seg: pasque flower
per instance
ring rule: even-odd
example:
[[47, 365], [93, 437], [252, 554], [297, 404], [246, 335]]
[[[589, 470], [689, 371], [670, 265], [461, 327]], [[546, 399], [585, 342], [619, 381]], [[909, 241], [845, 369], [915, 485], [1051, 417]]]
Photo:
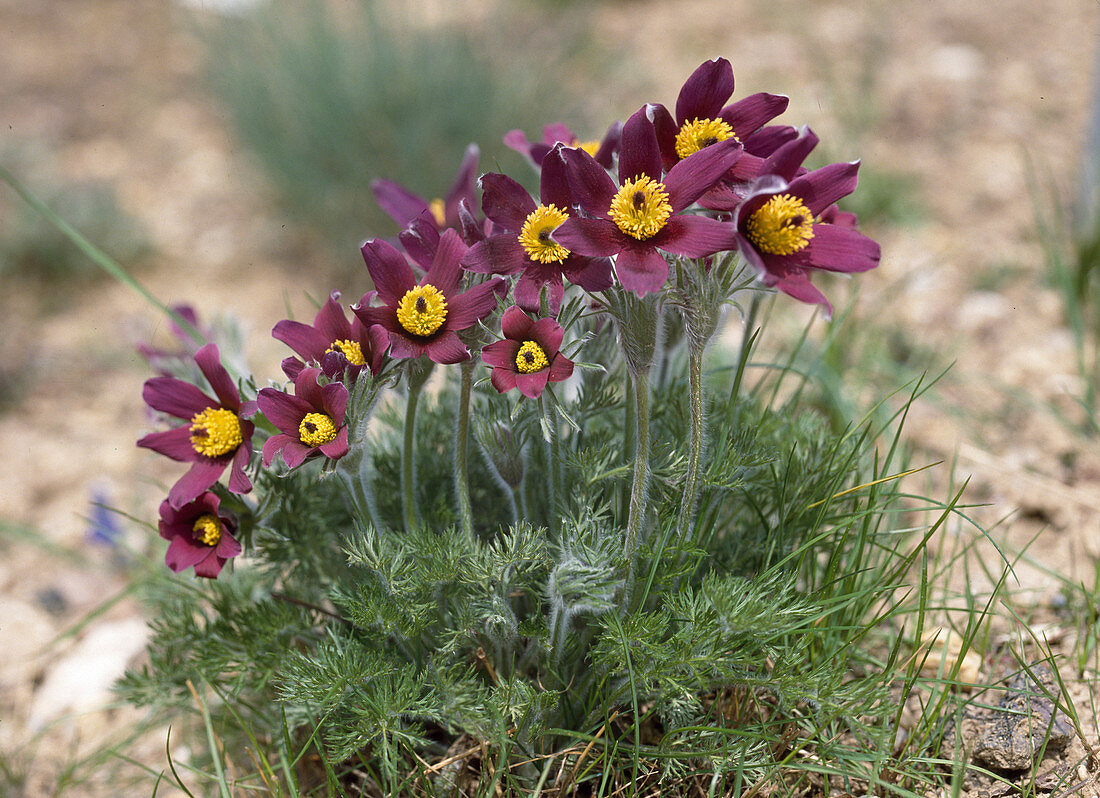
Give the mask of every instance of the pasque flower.
[[265, 417], [281, 431], [264, 442], [262, 461], [265, 467], [270, 465], [276, 455], [280, 453], [289, 469], [297, 467], [309, 457], [323, 455], [333, 460], [343, 457], [348, 451], [348, 433], [345, 416], [349, 396], [347, 388], [340, 382], [335, 381], [320, 385], [318, 379], [322, 372], [316, 368], [305, 368], [300, 371], [294, 381], [295, 394], [291, 395], [273, 388], [264, 388], [258, 393], [257, 402]]
[[740, 143], [733, 137], [706, 147], [676, 163], [662, 180], [662, 161], [649, 106], [644, 106], [624, 123], [618, 171], [618, 187], [604, 168], [581, 149], [556, 149], [565, 161], [570, 185], [577, 200], [588, 217], [572, 216], [553, 232], [552, 239], [572, 251], [591, 256], [616, 256], [615, 271], [623, 287], [640, 295], [659, 290], [667, 280], [669, 265], [658, 250], [691, 258], [703, 257], [736, 246], [736, 232], [731, 225], [701, 216], [681, 214], [735, 164], [742, 152]]
[[355, 316], [349, 321], [339, 301], [340, 293], [335, 290], [317, 313], [311, 326], [291, 319], [278, 322], [272, 330], [273, 337], [285, 343], [303, 359], [286, 358], [281, 367], [291, 380], [309, 363], [319, 366], [324, 374], [331, 379], [342, 380], [346, 372], [353, 381], [363, 370], [369, 368], [372, 374], [378, 374], [389, 342], [388, 333], [379, 326], [367, 327]]
[[478, 146], [471, 144], [467, 149], [453, 184], [445, 197], [427, 200], [394, 181], [379, 179], [372, 182], [371, 189], [380, 207], [402, 228], [425, 214], [435, 222], [437, 229], [455, 228], [459, 226], [459, 206], [464, 199], [473, 207], [476, 201], [476, 182], [479, 154]]
[[605, 257], [595, 258], [571, 252], [549, 236], [569, 216], [573, 201], [566, 177], [564, 161], [558, 156], [544, 160], [541, 177], [540, 200], [538, 205], [520, 184], [505, 175], [490, 172], [481, 178], [483, 193], [483, 211], [494, 224], [495, 234], [473, 246], [463, 258], [462, 265], [474, 272], [507, 274], [522, 272], [514, 290], [515, 301], [524, 310], [539, 312], [541, 287], [547, 284], [550, 313], [557, 315], [564, 295], [563, 277], [589, 291], [603, 291], [612, 285], [610, 260]]
[[362, 252], [382, 306], [371, 307], [371, 295], [367, 295], [351, 309], [365, 326], [380, 325], [390, 334], [390, 356], [397, 358], [416, 358], [425, 353], [435, 363], [448, 364], [469, 359], [470, 353], [458, 334], [485, 317], [497, 306], [497, 295], [503, 295], [506, 287], [502, 278], [494, 277], [463, 292], [459, 292], [463, 272], [459, 262], [468, 250], [456, 231], [449, 229], [443, 232], [432, 262], [422, 279], [418, 282], [406, 257], [387, 242], [376, 239], [364, 243]]
[[573, 373], [574, 363], [559, 351], [564, 335], [563, 328], [552, 318], [533, 319], [517, 306], [512, 306], [505, 311], [502, 318], [503, 339], [486, 345], [481, 352], [482, 360], [493, 368], [490, 380], [498, 392], [502, 393], [517, 387], [524, 396], [538, 399], [549, 382], [558, 382], [566, 379]]
[[206, 344], [195, 355], [195, 361], [218, 399], [212, 399], [195, 385], [173, 377], [155, 377], [144, 382], [143, 398], [153, 409], [189, 422], [168, 431], [149, 434], [140, 439], [136, 445], [154, 450], [174, 460], [193, 463], [190, 469], [169, 491], [168, 503], [177, 509], [194, 500], [217, 481], [226, 468], [230, 468], [228, 487], [231, 492], [240, 494], [250, 492], [252, 485], [244, 470], [251, 456], [254, 425], [246, 419], [255, 412], [256, 402], [242, 402], [237, 388], [221, 363], [216, 344]]
[[544, 126], [542, 140], [537, 142], [529, 141], [525, 133], [518, 129], [509, 131], [503, 138], [504, 143], [510, 148], [528, 158], [536, 169], [541, 168], [545, 158], [557, 143], [561, 143], [569, 147], [580, 147], [593, 156], [598, 163], [609, 169], [613, 164], [614, 155], [619, 146], [622, 126], [622, 122], [615, 122], [609, 128], [602, 141], [582, 142], [569, 127], [562, 123], [554, 123]]
[[[832, 207], [836, 201], [852, 192], [857, 184], [859, 162], [833, 164], [799, 176], [789, 182], [779, 175], [764, 175], [755, 182], [747, 197], [737, 210], [736, 219], [741, 253], [760, 273], [764, 282], [801, 301], [823, 305], [830, 314], [832, 307], [825, 297], [811, 282], [810, 276], [814, 270], [842, 272], [862, 272], [874, 268], [880, 261], [880, 247], [876, 242], [855, 230], [848, 217], [839, 217]], [[837, 224], [823, 223], [820, 218], [825, 213], [843, 223]]]
[[160, 506], [159, 534], [170, 543], [165, 560], [169, 568], [177, 573], [193, 566], [197, 577], [216, 578], [227, 561], [243, 552], [241, 545], [234, 536], [237, 524], [229, 517], [221, 514], [219, 510], [220, 498], [207, 490], [191, 501], [175, 509], [167, 499]]
[[727, 105], [735, 86], [732, 65], [723, 57], [702, 63], [684, 83], [677, 98], [674, 118], [662, 104], [654, 106], [653, 119], [665, 168], [669, 169], [677, 162], [713, 144], [732, 138], [742, 143], [746, 157], [740, 159], [734, 168], [739, 173], [748, 174], [759, 162], [757, 146], [767, 147], [780, 132], [776, 129], [756, 139], [752, 137], [768, 122], [786, 110], [789, 100], [786, 96], [758, 93]]

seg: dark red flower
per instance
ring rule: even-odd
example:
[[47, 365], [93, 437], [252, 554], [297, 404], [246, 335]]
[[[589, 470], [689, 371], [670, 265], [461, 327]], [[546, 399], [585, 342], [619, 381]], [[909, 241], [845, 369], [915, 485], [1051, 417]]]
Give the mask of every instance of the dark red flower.
[[523, 395], [533, 399], [539, 397], [549, 382], [558, 382], [567, 379], [573, 373], [574, 363], [559, 351], [564, 335], [562, 327], [552, 318], [532, 319], [518, 307], [512, 306], [505, 311], [502, 318], [503, 339], [486, 345], [481, 352], [482, 361], [493, 367], [490, 381], [500, 394], [517, 387]]
[[734, 168], [739, 178], [757, 176], [750, 173], [763, 153], [757, 147], [768, 147], [772, 136], [753, 138], [768, 122], [786, 110], [789, 100], [786, 96], [763, 93], [755, 94], [728, 105], [735, 84], [732, 66], [728, 60], [720, 58], [702, 63], [684, 83], [679, 93], [675, 108], [675, 120], [663, 105], [656, 105], [653, 118], [665, 168], [669, 169], [680, 160], [715, 143], [732, 138], [742, 143], [747, 157], [740, 160]]
[[803, 162], [820, 141], [809, 127], [804, 127], [795, 137], [789, 139], [780, 145], [766, 158], [762, 160], [757, 168], [758, 174], [750, 181], [725, 179], [702, 196], [698, 201], [700, 205], [708, 209], [728, 213], [734, 213], [751, 189], [756, 179], [766, 175], [776, 176], [788, 182], [809, 171], [803, 166]]
[[525, 310], [537, 313], [540, 308], [540, 293], [543, 285], [549, 286], [549, 309], [554, 316], [559, 312], [564, 293], [563, 277], [589, 291], [603, 291], [612, 285], [611, 262], [605, 257], [595, 258], [573, 253], [549, 236], [569, 216], [573, 203], [565, 172], [565, 162], [558, 156], [544, 161], [541, 177], [540, 204], [536, 203], [519, 183], [502, 174], [488, 173], [481, 178], [483, 193], [483, 211], [494, 224], [495, 234], [473, 246], [463, 258], [462, 265], [474, 272], [503, 274], [522, 273], [514, 289], [515, 302]]
[[460, 227], [459, 206], [464, 199], [473, 207], [476, 202], [476, 183], [479, 149], [472, 143], [467, 149], [453, 184], [446, 197], [429, 201], [415, 194], [396, 182], [383, 179], [373, 181], [371, 189], [380, 207], [402, 228], [421, 216], [426, 216], [434, 221], [438, 230]]
[[741, 155], [741, 144], [732, 138], [708, 146], [675, 164], [662, 181], [662, 161], [651, 116], [652, 106], [644, 106], [624, 124], [618, 170], [620, 186], [616, 186], [606, 170], [580, 149], [557, 149], [566, 162], [570, 187], [588, 217], [572, 216], [553, 233], [553, 239], [574, 252], [592, 256], [616, 256], [615, 271], [624, 288], [641, 295], [659, 290], [667, 280], [669, 265], [659, 250], [693, 259], [736, 247], [736, 232], [731, 225], [698, 215], [681, 214], [731, 168]]
[[195, 499], [217, 481], [226, 468], [230, 467], [228, 487], [231, 492], [240, 494], [250, 492], [252, 485], [244, 470], [251, 456], [254, 425], [246, 419], [255, 412], [256, 402], [241, 402], [237, 388], [221, 363], [216, 344], [206, 344], [195, 355], [195, 362], [218, 398], [213, 400], [193, 384], [171, 377], [155, 377], [144, 382], [143, 398], [153, 409], [190, 422], [165, 432], [152, 433], [140, 439], [136, 445], [154, 450], [174, 460], [192, 463], [191, 469], [170, 489], [168, 500], [172, 507], [179, 508]]
[[506, 285], [502, 278], [496, 277], [459, 293], [462, 274], [460, 262], [467, 250], [456, 231], [449, 229], [443, 232], [432, 262], [423, 278], [418, 282], [406, 257], [385, 241], [374, 239], [363, 245], [362, 252], [382, 306], [370, 307], [371, 296], [367, 295], [351, 309], [366, 326], [381, 325], [390, 335], [390, 356], [396, 358], [415, 358], [425, 354], [436, 363], [449, 364], [469, 359], [470, 353], [458, 334], [487, 316], [497, 306], [497, 296], [505, 293]]
[[290, 320], [279, 321], [272, 330], [273, 337], [285, 343], [307, 362], [294, 358], [286, 358], [281, 366], [290, 379], [294, 379], [307, 363], [318, 365], [326, 376], [335, 380], [342, 380], [346, 372], [353, 381], [363, 370], [369, 368], [372, 374], [378, 374], [390, 338], [383, 328], [375, 326], [368, 329], [355, 315], [349, 322], [339, 301], [340, 293], [334, 290], [316, 315], [312, 325]]
[[207, 578], [216, 578], [227, 561], [243, 552], [241, 545], [234, 535], [237, 526], [232, 519], [219, 513], [220, 498], [212, 492], [203, 492], [198, 497], [178, 508], [174, 508], [168, 499], [160, 504], [159, 534], [170, 542], [165, 559], [167, 565], [172, 571], [177, 573], [193, 566], [196, 576]]
[[738, 209], [736, 217], [740, 249], [745, 258], [759, 271], [764, 282], [804, 302], [822, 304], [830, 314], [832, 306], [810, 280], [811, 271], [862, 272], [876, 267], [880, 259], [880, 246], [848, 224], [825, 224], [819, 217], [830, 210], [836, 201], [852, 192], [857, 184], [859, 162], [833, 164], [799, 176], [789, 182], [777, 175], [766, 175], [757, 180], [748, 196]]
[[342, 383], [335, 381], [319, 385], [320, 368], [304, 368], [295, 379], [295, 394], [291, 395], [273, 388], [264, 388], [258, 393], [257, 402], [265, 417], [281, 431], [270, 437], [263, 446], [262, 461], [265, 467], [270, 465], [276, 454], [282, 453], [283, 460], [289, 468], [296, 468], [309, 457], [323, 455], [333, 460], [343, 457], [348, 451], [348, 433], [345, 416], [349, 393]]
[[542, 140], [538, 142], [530, 142], [523, 131], [516, 129], [508, 132], [502, 140], [510, 148], [528, 158], [537, 170], [541, 167], [546, 156], [556, 144], [561, 143], [568, 147], [580, 147], [593, 156], [595, 160], [606, 168], [610, 169], [619, 146], [622, 127], [622, 122], [615, 122], [610, 126], [602, 141], [582, 142], [569, 127], [562, 123], [554, 123], [544, 126]]

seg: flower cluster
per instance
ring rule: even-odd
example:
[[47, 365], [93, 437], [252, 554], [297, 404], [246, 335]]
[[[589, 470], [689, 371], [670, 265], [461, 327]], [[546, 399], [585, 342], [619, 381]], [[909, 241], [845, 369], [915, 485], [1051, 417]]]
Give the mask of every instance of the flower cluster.
[[[281, 364], [294, 390], [264, 386], [247, 402], [224, 366], [213, 343], [193, 354], [213, 396], [192, 384], [167, 375], [148, 380], [143, 394], [149, 407], [185, 422], [170, 430], [148, 434], [137, 443], [192, 466], [170, 490], [161, 511], [161, 534], [171, 541], [167, 561], [173, 571], [193, 567], [198, 576], [213, 577], [242, 549], [233, 519], [219, 510], [219, 477], [229, 469], [226, 492], [248, 494], [254, 436], [262, 436], [262, 467], [271, 467], [279, 455], [289, 470], [317, 460], [330, 465], [349, 453], [349, 428], [357, 423], [348, 400], [360, 383], [393, 384], [406, 376], [410, 397], [421, 388], [425, 371], [412, 363], [462, 364], [465, 383], [477, 358], [488, 368], [489, 383], [499, 394], [513, 390], [543, 407], [543, 395], [575, 372], [572, 357], [582, 341], [559, 320], [568, 285], [585, 294], [598, 316], [614, 296], [659, 298], [670, 288], [673, 264], [695, 262], [704, 275], [717, 258], [741, 258], [764, 285], [831, 311], [828, 301], [810, 279], [816, 271], [861, 272], [877, 266], [880, 250], [835, 203], [856, 189], [859, 162], [833, 164], [811, 170], [803, 165], [819, 140], [811, 131], [771, 122], [787, 108], [786, 97], [761, 93], [730, 103], [735, 81], [730, 63], [721, 58], [703, 63], [683, 84], [673, 109], [646, 103], [622, 123], [612, 123], [602, 141], [585, 144], [564, 124], [547, 125], [541, 141], [531, 143], [521, 131], [508, 132], [504, 142], [527, 157], [539, 175], [537, 198], [511, 177], [493, 172], [477, 176], [478, 149], [471, 145], [446, 198], [428, 201], [390, 180], [372, 185], [379, 203], [402, 228], [396, 241], [370, 239], [361, 252], [374, 287], [346, 310], [333, 291], [310, 324], [284, 319], [271, 332], [295, 353]], [[645, 497], [645, 440], [639, 441], [638, 497]], [[456, 457], [456, 484], [462, 506], [464, 448]], [[625, 352], [635, 333], [615, 315]], [[498, 340], [486, 342], [486, 334], [500, 329]]]

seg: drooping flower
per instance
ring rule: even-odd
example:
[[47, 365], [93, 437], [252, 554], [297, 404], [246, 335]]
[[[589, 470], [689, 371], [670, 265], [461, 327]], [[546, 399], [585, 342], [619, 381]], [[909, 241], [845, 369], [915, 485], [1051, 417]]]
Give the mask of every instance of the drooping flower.
[[136, 445], [154, 450], [174, 460], [193, 463], [190, 470], [174, 484], [169, 493], [168, 502], [176, 509], [195, 499], [217, 481], [226, 468], [230, 468], [228, 487], [231, 492], [240, 494], [250, 492], [252, 485], [244, 470], [251, 456], [254, 424], [247, 420], [256, 410], [255, 401], [242, 402], [237, 388], [221, 363], [216, 344], [206, 344], [195, 355], [196, 363], [218, 399], [214, 400], [193, 384], [171, 377], [154, 377], [144, 383], [143, 396], [147, 404], [156, 410], [189, 422], [168, 431], [148, 434], [139, 440]]
[[279, 429], [281, 433], [270, 436], [263, 446], [262, 461], [265, 467], [269, 466], [277, 454], [281, 453], [284, 461], [289, 468], [295, 468], [308, 458], [320, 455], [336, 460], [344, 456], [349, 448], [345, 414], [349, 395], [346, 386], [336, 381], [320, 385], [318, 379], [322, 372], [316, 368], [305, 368], [300, 371], [294, 381], [295, 393], [291, 395], [273, 388], [260, 389], [257, 399], [259, 408], [267, 419]]
[[776, 175], [765, 175], [758, 179], [736, 215], [740, 249], [745, 258], [757, 269], [766, 285], [773, 286], [799, 300], [823, 305], [830, 314], [832, 309], [827, 299], [811, 282], [810, 275], [815, 270], [842, 272], [862, 272], [876, 267], [880, 259], [880, 246], [848, 224], [825, 224], [820, 217], [830, 209], [836, 201], [852, 192], [857, 185], [859, 161], [830, 165], [799, 176], [789, 182]]
[[768, 122], [785, 111], [789, 101], [787, 96], [759, 93], [727, 105], [735, 86], [732, 66], [725, 57], [703, 62], [687, 79], [680, 90], [675, 107], [675, 120], [663, 105], [654, 106], [653, 118], [665, 168], [670, 170], [675, 163], [713, 144], [732, 138], [742, 143], [746, 157], [740, 159], [734, 168], [747, 174], [759, 161], [757, 146], [766, 146], [771, 137], [752, 139]]
[[612, 285], [610, 260], [605, 257], [595, 258], [571, 252], [549, 236], [568, 218], [573, 202], [566, 177], [564, 161], [559, 157], [543, 160], [539, 205], [521, 185], [505, 175], [490, 173], [481, 177], [484, 213], [494, 224], [495, 234], [472, 247], [463, 259], [463, 266], [474, 272], [506, 274], [522, 272], [514, 290], [515, 302], [525, 310], [538, 313], [542, 286], [548, 286], [550, 314], [556, 315], [560, 309], [564, 293], [563, 277], [589, 291], [603, 291]]
[[490, 380], [498, 392], [502, 393], [517, 387], [524, 396], [534, 399], [541, 395], [548, 382], [558, 382], [567, 379], [573, 373], [574, 363], [559, 351], [564, 335], [563, 328], [552, 318], [533, 319], [517, 306], [511, 306], [502, 315], [503, 339], [486, 345], [481, 352], [482, 360], [493, 368]]
[[414, 220], [425, 215], [434, 221], [438, 230], [459, 227], [459, 205], [464, 198], [472, 207], [476, 202], [476, 183], [479, 148], [471, 143], [466, 151], [453, 184], [445, 197], [427, 200], [413, 193], [403, 186], [393, 181], [381, 179], [372, 182], [371, 189], [379, 205], [402, 229]]
[[578, 149], [558, 149], [567, 166], [570, 187], [588, 217], [572, 216], [553, 232], [553, 240], [573, 251], [592, 256], [616, 256], [615, 271], [623, 287], [640, 295], [659, 290], [667, 280], [669, 265], [658, 250], [695, 259], [736, 247], [736, 231], [728, 224], [704, 216], [681, 214], [712, 186], [741, 157], [741, 144], [733, 137], [707, 147], [676, 163], [662, 180], [661, 155], [650, 114], [652, 106], [644, 106], [624, 124], [619, 162], [619, 185], [586, 153]]
[[227, 561], [243, 552], [241, 544], [235, 537], [236, 525], [233, 519], [219, 512], [220, 498], [208, 490], [179, 508], [174, 508], [169, 500], [163, 501], [160, 506], [159, 534], [170, 543], [165, 559], [169, 568], [177, 573], [193, 566], [196, 576], [207, 578], [216, 578]]
[[462, 273], [460, 262], [467, 250], [456, 231], [450, 229], [443, 232], [432, 263], [419, 283], [407, 259], [391, 245], [377, 239], [365, 242], [362, 252], [382, 306], [371, 307], [371, 296], [367, 295], [351, 309], [365, 326], [380, 325], [390, 334], [390, 356], [396, 358], [416, 358], [425, 353], [435, 363], [448, 364], [469, 359], [470, 353], [458, 334], [484, 318], [496, 307], [498, 295], [503, 295], [506, 287], [502, 278], [494, 277], [463, 292], [459, 292]]
[[272, 330], [273, 337], [285, 343], [307, 362], [291, 357], [283, 361], [282, 368], [290, 379], [295, 379], [308, 362], [318, 366], [329, 379], [342, 380], [346, 372], [353, 381], [364, 369], [369, 368], [372, 374], [378, 374], [390, 338], [383, 328], [376, 326], [368, 328], [355, 316], [349, 321], [339, 301], [339, 291], [333, 291], [317, 313], [312, 325], [290, 320], [279, 321]]
[[561, 143], [568, 147], [579, 147], [593, 156], [596, 161], [609, 170], [613, 164], [615, 154], [619, 148], [622, 126], [622, 122], [615, 122], [609, 128], [601, 141], [582, 142], [569, 127], [562, 123], [554, 123], [544, 126], [542, 140], [537, 142], [529, 141], [522, 130], [516, 129], [508, 132], [503, 140], [508, 147], [528, 158], [536, 169], [540, 169], [545, 158], [556, 144]]

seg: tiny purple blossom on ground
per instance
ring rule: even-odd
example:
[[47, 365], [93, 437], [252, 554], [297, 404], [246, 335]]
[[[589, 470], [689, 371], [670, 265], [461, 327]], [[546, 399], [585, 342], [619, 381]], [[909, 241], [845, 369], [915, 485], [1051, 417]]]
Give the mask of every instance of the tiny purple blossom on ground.
[[220, 498], [212, 492], [204, 492], [193, 500], [175, 509], [167, 499], [160, 506], [159, 534], [170, 543], [165, 559], [169, 568], [177, 573], [194, 566], [195, 575], [206, 578], [216, 578], [227, 561], [243, 552], [241, 545], [234, 535], [237, 527], [232, 519], [219, 513]]
[[[352, 381], [364, 370], [369, 368], [372, 374], [378, 374], [390, 338], [383, 328], [376, 326], [368, 328], [355, 316], [349, 322], [339, 301], [340, 293], [334, 290], [316, 315], [312, 325], [290, 320], [279, 321], [272, 330], [273, 337], [285, 343], [308, 363], [317, 364], [329, 379], [342, 380], [346, 372]], [[294, 379], [307, 364], [296, 358], [286, 358], [281, 366], [290, 379]]]
[[570, 186], [587, 217], [573, 216], [562, 223], [551, 238], [570, 250], [592, 256], [616, 256], [615, 273], [624, 288], [641, 296], [658, 290], [666, 283], [670, 266], [660, 251], [696, 259], [735, 247], [738, 239], [732, 225], [707, 217], [682, 213], [727, 172], [742, 154], [741, 145], [733, 137], [706, 147], [675, 164], [662, 181], [662, 160], [649, 106], [644, 106], [624, 123], [619, 164], [619, 186], [587, 153], [578, 149], [557, 149], [567, 166]]
[[256, 402], [242, 402], [236, 386], [220, 361], [220, 355], [216, 344], [206, 344], [195, 355], [195, 362], [218, 398], [213, 400], [195, 385], [173, 377], [155, 377], [146, 381], [143, 391], [144, 400], [153, 409], [190, 422], [165, 432], [151, 433], [138, 440], [137, 445], [154, 450], [174, 460], [192, 463], [191, 469], [173, 485], [167, 499], [177, 509], [195, 499], [217, 481], [226, 468], [230, 468], [228, 487], [232, 493], [248, 493], [253, 488], [244, 470], [251, 456], [254, 425], [246, 419], [255, 412]]
[[574, 253], [554, 241], [549, 235], [568, 217], [574, 201], [567, 180], [564, 161], [558, 156], [544, 161], [541, 177], [540, 199], [538, 205], [518, 182], [502, 174], [488, 173], [481, 178], [483, 193], [483, 211], [494, 226], [495, 234], [473, 246], [463, 258], [462, 265], [473, 272], [503, 274], [522, 273], [514, 289], [515, 302], [525, 310], [537, 313], [540, 309], [540, 294], [543, 286], [548, 286], [549, 308], [551, 314], [556, 315], [560, 309], [564, 294], [563, 277], [590, 292], [606, 290], [612, 285], [611, 262], [605, 257], [595, 258]]
[[[825, 296], [811, 283], [810, 274], [815, 270], [853, 273], [874, 269], [880, 261], [880, 247], [876, 242], [858, 232], [850, 223], [854, 220], [831, 209], [837, 200], [851, 193], [857, 185], [859, 162], [833, 164], [799, 176], [789, 182], [778, 175], [765, 175], [758, 179], [737, 212], [736, 221], [739, 237], [739, 247], [746, 260], [757, 269], [766, 285], [773, 286], [802, 302], [822, 304], [830, 315], [833, 309]], [[827, 212], [841, 224], [823, 223], [819, 217]]]
[[459, 262], [468, 250], [456, 231], [449, 229], [442, 234], [432, 263], [419, 283], [406, 257], [387, 242], [376, 239], [364, 243], [362, 252], [382, 306], [370, 307], [371, 296], [367, 295], [351, 309], [366, 326], [381, 325], [390, 335], [390, 356], [396, 358], [416, 358], [425, 354], [436, 363], [451, 364], [470, 359], [470, 353], [458, 333], [473, 326], [496, 308], [498, 295], [504, 295], [507, 286], [502, 278], [494, 277], [463, 292], [459, 292], [463, 272]]
[[295, 394], [291, 395], [273, 388], [265, 388], [260, 391], [257, 400], [260, 409], [266, 418], [279, 429], [280, 433], [270, 437], [263, 446], [262, 461], [265, 467], [269, 466], [277, 454], [281, 453], [284, 461], [290, 469], [300, 465], [308, 458], [321, 455], [333, 460], [343, 457], [348, 451], [348, 433], [345, 416], [349, 394], [346, 387], [340, 382], [318, 383], [321, 370], [314, 368], [305, 368], [295, 377]]
[[505, 311], [502, 318], [503, 339], [486, 345], [481, 352], [482, 361], [493, 367], [491, 382], [498, 392], [502, 393], [517, 387], [524, 396], [534, 399], [541, 395], [548, 382], [558, 382], [567, 379], [573, 373], [574, 363], [559, 351], [564, 335], [564, 329], [552, 318], [532, 319], [517, 306], [512, 306]]

